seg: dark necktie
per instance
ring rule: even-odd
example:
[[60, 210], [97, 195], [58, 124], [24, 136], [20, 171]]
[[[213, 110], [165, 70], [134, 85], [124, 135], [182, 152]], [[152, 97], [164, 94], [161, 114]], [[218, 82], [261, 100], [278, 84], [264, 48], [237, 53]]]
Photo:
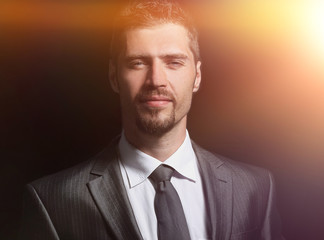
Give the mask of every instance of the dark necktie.
[[174, 169], [166, 165], [160, 165], [149, 177], [156, 191], [154, 202], [154, 206], [158, 224], [158, 240], [190, 240], [190, 237], [188, 228], [184, 213], [179, 196], [170, 181], [172, 175], [174, 171]]

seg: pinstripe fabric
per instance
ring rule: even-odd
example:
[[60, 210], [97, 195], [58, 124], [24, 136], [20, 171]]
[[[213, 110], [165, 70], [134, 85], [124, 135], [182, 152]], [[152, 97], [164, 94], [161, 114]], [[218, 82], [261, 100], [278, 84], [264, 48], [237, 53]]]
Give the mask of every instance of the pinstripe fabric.
[[36, 181], [28, 185], [25, 196], [25, 212], [23, 219], [21, 239], [37, 239], [41, 240], [54, 239], [69, 240], [118, 239], [141, 239], [140, 234], [130, 207], [122, 181], [117, 158], [115, 143], [114, 146], [108, 148], [91, 160], [74, 167]]
[[[71, 168], [35, 181], [27, 185], [25, 194], [24, 211], [21, 233], [21, 239], [46, 240], [91, 240], [96, 239], [101, 240], [118, 239], [131, 240], [142, 239], [124, 187], [118, 163], [117, 144], [117, 138], [109, 147], [92, 159]], [[273, 184], [271, 177], [267, 171], [258, 168], [236, 163], [206, 151], [194, 143], [192, 144], [198, 158], [204, 189], [206, 203], [211, 224], [208, 228], [213, 240], [275, 240], [280, 239], [280, 230], [278, 216], [275, 209]]]
[[212, 224], [209, 228], [211, 233], [212, 239], [223, 240], [227, 239], [234, 240], [279, 240], [284, 239], [281, 235], [281, 222], [275, 204], [275, 192], [271, 175], [268, 171], [260, 168], [236, 162], [221, 156], [213, 154], [200, 148], [197, 144], [193, 143], [193, 147], [199, 161], [210, 220]]

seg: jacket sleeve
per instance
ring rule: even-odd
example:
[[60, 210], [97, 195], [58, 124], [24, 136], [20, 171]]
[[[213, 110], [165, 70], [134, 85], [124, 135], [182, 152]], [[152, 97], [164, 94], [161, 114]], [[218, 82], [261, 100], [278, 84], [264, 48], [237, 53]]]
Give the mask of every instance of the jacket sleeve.
[[33, 186], [29, 184], [25, 187], [24, 197], [23, 212], [19, 237], [20, 240], [60, 240], [54, 226], [47, 212], [45, 207], [42, 202]]
[[284, 240], [284, 238], [281, 234], [281, 222], [276, 206], [276, 195], [275, 186], [272, 174], [269, 173], [269, 180], [270, 182], [267, 206], [264, 220], [263, 225], [261, 231], [261, 236], [263, 240]]

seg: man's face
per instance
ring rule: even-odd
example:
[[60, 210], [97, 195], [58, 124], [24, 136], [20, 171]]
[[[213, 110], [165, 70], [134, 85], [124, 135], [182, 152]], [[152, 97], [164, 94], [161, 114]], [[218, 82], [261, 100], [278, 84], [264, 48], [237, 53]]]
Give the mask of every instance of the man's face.
[[161, 135], [167, 132], [178, 124], [184, 124], [186, 127], [186, 117], [191, 105], [192, 98], [192, 94], [198, 90], [200, 83], [200, 62], [195, 62], [193, 54], [189, 46], [189, 39], [187, 31], [183, 26], [169, 23], [147, 28], [137, 28], [126, 31], [125, 36], [125, 51], [119, 56], [117, 69], [111, 69], [111, 83], [114, 90], [120, 94], [123, 124], [125, 129], [128, 127], [136, 127], [143, 132], [153, 135]]

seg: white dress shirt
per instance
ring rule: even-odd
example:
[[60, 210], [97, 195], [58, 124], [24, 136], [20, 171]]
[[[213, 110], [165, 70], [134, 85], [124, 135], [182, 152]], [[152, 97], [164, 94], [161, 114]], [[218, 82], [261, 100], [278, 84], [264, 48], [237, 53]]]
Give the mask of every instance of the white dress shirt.
[[[157, 240], [157, 221], [154, 208], [154, 203], [155, 191], [148, 177], [162, 162], [155, 158], [148, 155], [132, 146], [126, 139], [123, 132], [119, 143], [120, 159], [120, 166], [123, 179], [130, 202], [139, 228], [143, 238], [146, 240]], [[188, 132], [186, 132], [186, 137], [184, 141], [177, 151], [165, 161], [162, 163], [173, 167], [176, 171], [170, 180], [179, 195], [183, 208], [190, 234], [192, 240], [204, 239], [208, 239], [207, 232], [207, 221], [206, 208], [204, 199], [202, 183], [198, 167], [197, 159], [191, 144], [191, 141]]]

